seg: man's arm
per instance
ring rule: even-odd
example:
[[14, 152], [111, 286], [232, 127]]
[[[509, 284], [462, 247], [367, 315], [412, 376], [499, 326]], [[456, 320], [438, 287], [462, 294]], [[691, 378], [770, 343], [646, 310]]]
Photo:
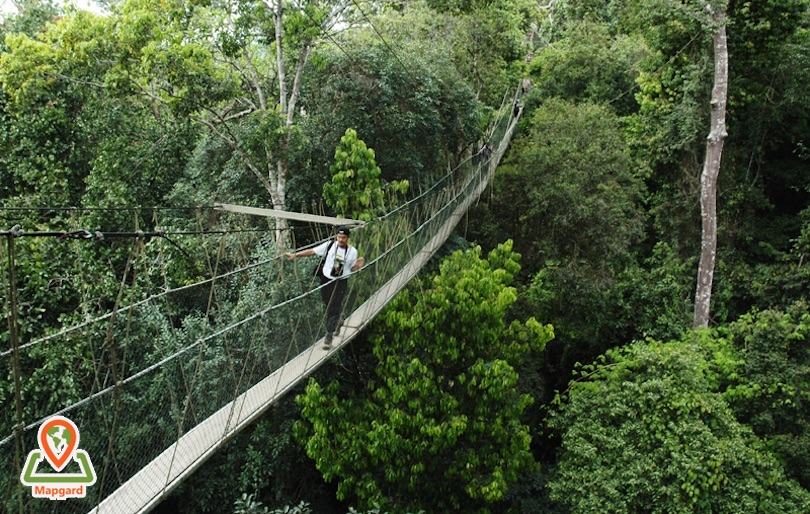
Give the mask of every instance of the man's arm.
[[286, 257], [291, 260], [297, 257], [304, 257], [308, 256], [315, 255], [315, 252], [313, 248], [309, 248], [298, 252], [285, 252]]
[[354, 272], [360, 269], [364, 264], [364, 259], [363, 257], [359, 257], [350, 269], [353, 273]]

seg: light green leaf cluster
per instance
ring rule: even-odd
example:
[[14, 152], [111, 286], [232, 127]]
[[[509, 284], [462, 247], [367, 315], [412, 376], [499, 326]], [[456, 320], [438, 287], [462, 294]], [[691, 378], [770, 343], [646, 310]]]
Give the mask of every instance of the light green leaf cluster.
[[291, 5], [285, 6], [285, 15], [283, 21], [284, 39], [285, 45], [295, 50], [324, 34], [321, 26], [328, 17], [327, 4], [321, 5], [315, 2], [307, 2], [296, 5]]
[[357, 137], [357, 133], [354, 129], [348, 128], [335, 151], [334, 164], [329, 168], [332, 175], [332, 181], [323, 185], [323, 196], [326, 202], [339, 216], [364, 221], [368, 221], [386, 212], [388, 208], [385, 196], [385, 190], [388, 186], [395, 194], [404, 194], [408, 188], [408, 181], [396, 181], [386, 186], [380, 178], [381, 170], [376, 164], [374, 150], [367, 147], [365, 143]]
[[13, 111], [30, 109], [35, 103], [55, 100], [55, 86], [69, 76], [78, 79], [95, 79], [102, 63], [107, 62], [112, 43], [108, 35], [109, 27], [107, 19], [85, 12], [80, 12], [73, 16], [60, 18], [57, 22], [47, 24], [43, 31], [33, 38], [23, 33], [10, 33], [5, 36], [6, 51], [0, 54], [0, 84], [11, 100], [7, 108]]
[[397, 511], [422, 507], [430, 512], [486, 512], [492, 503], [503, 499], [510, 484], [537, 467], [529, 449], [529, 429], [519, 421], [532, 398], [518, 392], [515, 366], [530, 351], [540, 351], [553, 336], [551, 326], [542, 326], [535, 320], [508, 322], [508, 311], [517, 299], [516, 290], [508, 286], [519, 268], [510, 240], [492, 252], [488, 259], [481, 259], [480, 248], [453, 254], [442, 262], [440, 273], [420, 290], [398, 296], [382, 315], [372, 338], [378, 364], [373, 378], [368, 381], [365, 391], [348, 395], [336, 381], [324, 388], [312, 380], [299, 400], [302, 407], [302, 420], [295, 429], [326, 479], [338, 481], [339, 498], [357, 496], [363, 506], [378, 502]]
[[132, 0], [123, 4], [120, 14], [113, 19], [114, 23], [112, 29], [119, 44], [116, 62], [107, 77], [108, 85], [125, 91], [129, 88], [135, 88], [159, 99], [179, 114], [189, 114], [206, 105], [213, 105], [236, 94], [240, 84], [239, 78], [230, 72], [226, 66], [215, 61], [212, 43], [216, 27], [222, 23], [223, 14], [213, 10], [209, 11], [199, 8], [194, 16], [190, 16], [182, 2], [159, 2], [152, 0]]

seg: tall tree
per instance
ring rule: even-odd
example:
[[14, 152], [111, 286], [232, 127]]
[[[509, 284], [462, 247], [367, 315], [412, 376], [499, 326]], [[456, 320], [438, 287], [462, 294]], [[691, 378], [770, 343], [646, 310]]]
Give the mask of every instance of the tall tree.
[[725, 122], [728, 91], [728, 48], [726, 34], [726, 9], [725, 0], [718, 3], [706, 3], [706, 8], [711, 15], [713, 32], [714, 68], [714, 82], [710, 104], [711, 110], [710, 132], [708, 136], [703, 170], [701, 174], [701, 192], [700, 196], [702, 227], [700, 259], [698, 269], [693, 328], [707, 328], [710, 317], [710, 305], [717, 248], [717, 181], [720, 169], [724, 140], [727, 135]]
[[[311, 2], [299, 5], [279, 0], [271, 5], [261, 2], [225, 2], [217, 8], [197, 8], [180, 3], [171, 3], [165, 8], [146, 0], [131, 0], [122, 7], [122, 34], [135, 52], [122, 61], [123, 75], [139, 86], [140, 93], [166, 102], [203, 124], [224, 141], [267, 190], [273, 209], [285, 209], [291, 147], [296, 138], [295, 123], [303, 69], [307, 64], [314, 45], [337, 23], [350, 3]], [[286, 221], [280, 218], [277, 222], [277, 245], [286, 247]], [[241, 123], [253, 126], [247, 137], [239, 137]], [[132, 27], [147, 27], [148, 31], [129, 29]]]
[[[640, 66], [644, 70], [638, 77], [640, 112], [629, 126], [637, 136], [633, 146], [649, 160], [652, 173], [648, 182], [650, 189], [650, 208], [656, 240], [667, 242], [682, 260], [702, 256], [701, 275], [692, 278], [695, 295], [690, 328], [743, 313], [752, 303], [761, 301], [752, 294], [745, 298], [751, 284], [750, 271], [738, 262], [743, 259], [773, 260], [773, 249], [785, 250], [801, 228], [796, 214], [808, 203], [798, 143], [801, 138], [796, 131], [805, 127], [806, 95], [796, 95], [795, 81], [801, 82], [806, 67], [795, 65], [807, 51], [803, 30], [796, 31], [806, 23], [807, 2], [803, 0], [768, 0], [752, 4], [747, 2], [709, 3], [715, 10], [708, 12], [705, 2], [676, 2], [654, 0], [629, 4], [622, 26], [642, 34], [653, 52]], [[728, 125], [734, 127], [735, 137], [725, 142], [720, 112], [724, 101], [721, 76], [724, 64], [727, 68]], [[723, 63], [723, 40], [725, 34], [733, 61]], [[725, 270], [720, 283], [714, 278], [715, 268]], [[719, 163], [721, 172], [713, 178], [712, 166]], [[694, 223], [699, 214], [703, 223]], [[725, 32], [725, 24], [734, 29]]]
[[[302, 74], [316, 43], [339, 22], [344, 21], [343, 12], [354, 2], [347, 0], [340, 0], [334, 4], [315, 1], [301, 5], [280, 0], [276, 0], [274, 15], [275, 31], [276, 67], [278, 86], [278, 111], [283, 120], [283, 130], [278, 151], [267, 147], [268, 165], [274, 167], [269, 169], [270, 185], [270, 193], [274, 208], [283, 209], [286, 205], [286, 182], [289, 172], [287, 154], [292, 140], [297, 101], [300, 95]], [[286, 240], [286, 223], [281, 218], [278, 222], [279, 247], [285, 246]], [[262, 90], [262, 82], [253, 69], [251, 85], [257, 92]], [[291, 81], [287, 78], [287, 65], [293, 67], [293, 77]], [[292, 8], [293, 12], [285, 17], [285, 4]], [[290, 60], [284, 52], [296, 55], [296, 59]], [[272, 155], [275, 150], [280, 155]], [[286, 28], [288, 35], [284, 37]]]

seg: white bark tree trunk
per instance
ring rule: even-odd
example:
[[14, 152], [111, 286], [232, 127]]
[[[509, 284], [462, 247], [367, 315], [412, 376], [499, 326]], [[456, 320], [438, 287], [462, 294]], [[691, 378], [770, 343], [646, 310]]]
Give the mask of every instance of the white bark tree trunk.
[[[291, 85], [287, 82], [287, 66], [291, 61], [285, 58], [284, 34], [283, 25], [285, 0], [267, 0], [268, 7], [274, 10], [276, 79], [278, 84], [277, 105], [265, 93], [265, 78], [255, 64], [250, 50], [246, 49], [244, 56], [245, 68], [243, 74], [256, 96], [256, 102], [247, 97], [237, 99], [221, 113], [209, 109], [211, 118], [198, 117], [197, 121], [206, 125], [238, 154], [268, 192], [273, 209], [286, 210], [286, 183], [289, 173], [288, 158], [292, 132], [296, 114], [296, 107], [300, 94], [302, 73], [317, 41], [313, 39], [304, 42], [299, 50]], [[265, 145], [264, 152], [266, 163], [264, 167], [250, 157], [241, 147], [239, 139], [227, 127], [226, 122], [257, 111], [265, 111], [269, 109], [277, 109], [282, 118], [286, 134], [274, 143], [268, 141]], [[344, 20], [343, 13], [353, 4], [354, 0], [344, 0], [332, 8], [320, 27], [321, 34], [327, 34], [338, 23]], [[290, 237], [287, 219], [275, 218], [275, 243], [280, 250], [290, 247]], [[234, 106], [245, 107], [235, 114], [230, 112]]]
[[[285, 124], [286, 134], [281, 151], [275, 152], [270, 147], [266, 148], [269, 182], [270, 186], [269, 190], [274, 209], [284, 210], [286, 206], [286, 181], [288, 177], [288, 164], [285, 157], [288, 153], [291, 135], [291, 129], [295, 119], [295, 109], [300, 92], [302, 72], [308, 61], [315, 41], [309, 41], [300, 48], [292, 85], [288, 92], [283, 43], [283, 0], [277, 0], [277, 7], [275, 23], [277, 73], [279, 88], [279, 110]], [[352, 4], [352, 0], [347, 0], [334, 7], [320, 29], [326, 34], [341, 18], [342, 13]], [[276, 222], [276, 243], [279, 251], [290, 246], [290, 236], [288, 230], [288, 222], [280, 217]]]
[[707, 139], [706, 154], [701, 177], [701, 206], [702, 228], [701, 253], [697, 277], [693, 329], [708, 327], [710, 316], [710, 305], [717, 248], [717, 182], [721, 161], [724, 140], [727, 135], [725, 122], [728, 84], [728, 52], [725, 22], [726, 18], [725, 6], [716, 12], [708, 3], [707, 8], [711, 14], [714, 27], [713, 43], [714, 53], [714, 82], [711, 101], [711, 119], [710, 132]]
[[[282, 157], [274, 159], [272, 150], [267, 146], [266, 151], [271, 200], [274, 209], [285, 210], [286, 197], [285, 190], [287, 170], [287, 166]], [[279, 86], [279, 103], [281, 115], [288, 119], [286, 77], [283, 50], [283, 0], [277, 0], [277, 7], [275, 24], [277, 75]], [[280, 252], [289, 247], [290, 239], [287, 229], [288, 225], [285, 219], [276, 219], [276, 245]], [[289, 131], [289, 122], [286, 127]], [[283, 155], [287, 152], [279, 152]]]

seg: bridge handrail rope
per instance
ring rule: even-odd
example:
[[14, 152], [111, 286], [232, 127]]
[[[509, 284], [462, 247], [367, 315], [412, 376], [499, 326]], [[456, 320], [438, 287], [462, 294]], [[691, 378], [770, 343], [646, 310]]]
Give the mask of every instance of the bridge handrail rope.
[[[119, 313], [148, 303], [164, 296], [201, 286], [223, 278], [265, 265], [277, 257], [258, 261], [220, 275], [194, 283], [166, 290], [160, 293], [153, 294], [144, 299], [120, 308]], [[114, 314], [110, 312], [41, 337], [19, 346], [18, 350], [22, 350], [43, 342], [68, 334], [73, 331], [110, 318]], [[374, 221], [379, 222], [420, 201], [435, 189], [443, 185], [456, 172], [457, 168], [452, 170], [436, 181], [433, 185], [418, 196], [407, 201], [390, 212], [378, 217]], [[299, 250], [316, 246], [327, 239], [323, 239], [317, 242], [297, 248]], [[506, 101], [509, 97], [509, 90], [504, 95], [499, 111], [503, 111]], [[0, 358], [10, 355], [12, 350], [0, 351]], [[463, 161], [462, 165], [474, 159], [474, 155], [468, 157]], [[209, 209], [222, 208], [223, 204], [216, 204]], [[495, 127], [491, 127], [488, 132], [492, 135]], [[313, 220], [326, 217], [312, 216]], [[64, 232], [52, 232], [56, 235]], [[343, 220], [350, 223], [354, 220]], [[495, 120], [501, 120], [498, 116]], [[154, 234], [162, 234], [161, 231]]]
[[[160, 293], [153, 294], [144, 299], [120, 308], [118, 313], [144, 305], [161, 297], [211, 283], [216, 280], [247, 271], [251, 269], [267, 265], [271, 261], [279, 257], [275, 257], [258, 261], [214, 277], [190, 284], [166, 290]], [[46, 335], [19, 346], [18, 350], [23, 350], [35, 345], [64, 335], [87, 326], [110, 318], [113, 314], [109, 312], [102, 315], [71, 326], [54, 333]], [[417, 196], [400, 205], [390, 212], [380, 216], [372, 221], [379, 222], [421, 201], [430, 193], [441, 186], [452, 177], [458, 168], [455, 168], [436, 181], [432, 186]], [[297, 250], [316, 247], [327, 239], [323, 239], [314, 243], [298, 247]], [[509, 95], [507, 90], [499, 110], [502, 111]], [[12, 351], [11, 349], [0, 352], [0, 358], [10, 355]], [[460, 166], [471, 161], [476, 156], [472, 155], [464, 159]], [[228, 204], [215, 204], [211, 209], [221, 208]], [[488, 132], [492, 135], [495, 127], [492, 127]], [[324, 216], [318, 217], [313, 216], [313, 219], [328, 218]], [[350, 223], [354, 220], [343, 220]], [[57, 235], [63, 232], [52, 232]]]
[[[218, 280], [247, 271], [254, 268], [265, 266], [273, 260], [279, 259], [277, 257], [267, 259], [263, 259], [217, 276], [190, 284], [173, 288], [151, 295], [144, 299], [122, 307], [116, 312], [120, 313], [141, 306], [169, 295], [212, 283]], [[109, 312], [81, 323], [68, 327], [56, 332], [41, 337], [19, 346], [18, 350], [22, 350], [58, 337], [60, 337], [95, 323], [106, 320], [113, 316], [113, 312]], [[0, 353], [0, 358], [6, 357], [12, 353], [12, 350], [6, 350]], [[301, 247], [302, 249], [316, 246], [327, 239], [310, 244]]]
[[[129, 310], [144, 305], [173, 293], [213, 283], [220, 279], [268, 264], [272, 259], [267, 259], [195, 283], [168, 290], [152, 295], [145, 299], [120, 308], [113, 312], [108, 313], [35, 340], [20, 346], [19, 350], [68, 334], [73, 331], [83, 328], [93, 323], [105, 320]], [[282, 303], [261, 310], [241, 320], [197, 340], [192, 344], [123, 380], [119, 384], [126, 384], [142, 376], [218, 335], [221, 335], [239, 326], [264, 315], [280, 307], [309, 295], [324, 286], [318, 286], [316, 288]], [[113, 390], [115, 386], [110, 386], [52, 414], [25, 426], [25, 430], [30, 430], [40, 425], [44, 420], [53, 415], [66, 415], [75, 407], [81, 406], [88, 401]], [[406, 241], [402, 240], [376, 259], [382, 259], [388, 253], [392, 251]], [[390, 216], [397, 211], [393, 211], [375, 220], [379, 222]], [[14, 436], [10, 436], [0, 441], [0, 447], [7, 442]], [[316, 246], [324, 241], [300, 247], [300, 249]], [[433, 188], [422, 193], [419, 198], [425, 197]], [[11, 350], [0, 353], [0, 357], [9, 355]], [[411, 205], [415, 201], [411, 200], [407, 205]]]
[[[82, 512], [144, 512], [151, 508], [235, 434], [336, 353], [319, 348], [325, 329], [319, 290], [310, 274], [290, 291], [262, 269], [277, 269], [280, 276], [297, 276], [299, 264], [275, 256], [220, 274], [215, 271], [220, 259], [208, 269], [213, 278], [170, 289], [118, 308], [118, 319], [109, 313], [31, 342], [18, 349], [62, 337], [69, 345], [79, 336], [91, 340], [97, 336], [95, 324], [109, 320], [108, 332], [127, 334], [120, 342], [124, 357], [118, 381], [111, 384], [103, 366], [96, 368], [98, 391], [55, 411], [68, 415], [83, 429], [82, 446], [91, 456], [111, 462], [110, 477], [91, 488], [83, 501], [57, 502], [58, 511], [66, 511], [64, 505], [84, 505]], [[352, 276], [345, 308], [346, 321], [334, 345], [338, 350], [356, 336], [442, 245], [469, 207], [485, 189], [510, 140], [516, 121], [511, 105], [506, 108], [507, 93], [489, 138], [497, 144], [487, 162], [470, 157], [418, 197], [355, 230], [351, 239], [369, 258], [365, 267]], [[178, 304], [188, 297], [192, 303], [182, 312], [192, 313], [201, 299], [194, 288], [207, 286], [207, 307], [200, 306], [199, 315], [175, 317]], [[36, 446], [35, 429], [48, 415], [29, 411], [26, 417], [40, 420], [22, 428], [27, 449]], [[154, 353], [137, 356], [138, 349], [128, 349], [130, 338], [154, 338]], [[0, 470], [12, 468], [7, 452], [13, 436], [0, 440]], [[126, 440], [114, 440], [113, 433], [126, 434]], [[225, 236], [221, 236], [220, 251], [225, 247]], [[105, 440], [104, 426], [112, 430]], [[148, 434], [145, 442], [137, 436]]]

